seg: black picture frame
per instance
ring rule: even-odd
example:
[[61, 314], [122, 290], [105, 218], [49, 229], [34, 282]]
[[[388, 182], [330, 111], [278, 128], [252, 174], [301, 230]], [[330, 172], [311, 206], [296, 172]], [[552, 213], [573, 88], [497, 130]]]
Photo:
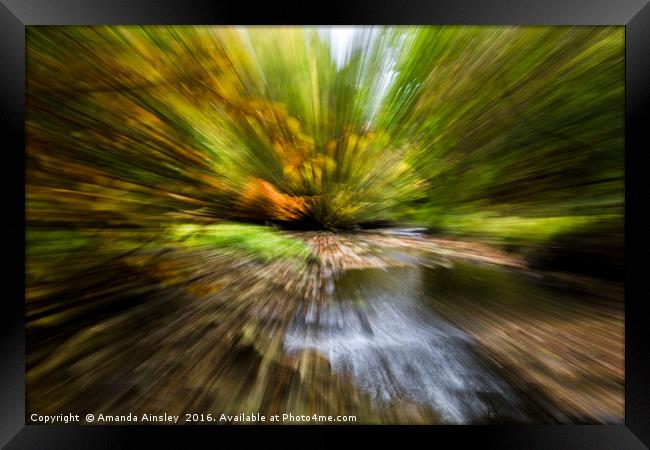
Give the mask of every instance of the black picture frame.
[[[443, 442], [454, 442], [454, 448], [466, 444], [489, 448], [562, 449], [638, 449], [650, 445], [650, 389], [648, 379], [650, 356], [643, 304], [647, 301], [642, 284], [645, 272], [641, 258], [648, 255], [646, 232], [648, 222], [643, 213], [643, 188], [644, 152], [648, 151], [650, 80], [650, 6], [647, 0], [518, 0], [451, 0], [437, 1], [415, 0], [337, 0], [315, 5], [308, 2], [266, 2], [252, 5], [242, 1], [168, 0], [2, 0], [0, 7], [0, 94], [5, 162], [2, 172], [4, 259], [7, 265], [1, 273], [3, 278], [0, 381], [0, 444], [10, 449], [82, 448], [161, 447], [169, 446], [184, 448], [198, 446], [195, 434], [210, 447], [219, 446], [235, 432], [239, 437], [260, 436], [285, 444], [302, 441], [303, 447], [329, 439], [331, 434], [370, 430], [375, 437], [383, 440], [405, 432], [412, 439], [437, 447]], [[625, 425], [555, 425], [368, 427], [355, 426], [333, 427], [244, 427], [77, 426], [25, 425], [24, 239], [25, 223], [24, 159], [25, 25], [63, 25], [65, 24], [306, 24], [463, 24], [502, 25], [624, 25], [626, 29], [626, 268]], [[314, 434], [308, 438], [294, 439], [294, 432]]]

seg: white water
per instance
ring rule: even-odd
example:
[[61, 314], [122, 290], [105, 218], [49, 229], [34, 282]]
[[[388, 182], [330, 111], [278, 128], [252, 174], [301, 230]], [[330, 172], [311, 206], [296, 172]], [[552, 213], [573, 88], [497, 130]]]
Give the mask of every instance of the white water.
[[[468, 336], [439, 317], [421, 300], [420, 280], [421, 272], [418, 268], [398, 271], [364, 271], [372, 274], [359, 280], [346, 296], [336, 289], [341, 296], [318, 311], [312, 309], [297, 316], [285, 339], [285, 349], [289, 354], [308, 349], [316, 350], [330, 361], [334, 372], [350, 372], [358, 389], [370, 395], [378, 407], [388, 402], [398, 402], [403, 399], [430, 405], [447, 423], [465, 423], [482, 420], [495, 414], [516, 414], [517, 399], [505, 383], [487, 370], [470, 351], [472, 341]], [[499, 411], [494, 410], [494, 400], [499, 404]]]

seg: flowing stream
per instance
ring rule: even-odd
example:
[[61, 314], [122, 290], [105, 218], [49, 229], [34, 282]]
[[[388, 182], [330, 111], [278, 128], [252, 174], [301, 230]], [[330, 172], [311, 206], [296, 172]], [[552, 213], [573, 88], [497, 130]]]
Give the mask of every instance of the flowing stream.
[[298, 314], [285, 339], [285, 348], [288, 354], [308, 349], [317, 351], [330, 361], [333, 371], [351, 374], [358, 389], [370, 395], [379, 408], [386, 403], [404, 400], [426, 404], [439, 413], [444, 421], [450, 423], [463, 423], [487, 421], [505, 417], [525, 422], [527, 417], [514, 390], [488, 367], [472, 350], [474, 344], [469, 336], [445, 320], [428, 305], [427, 296], [431, 295], [423, 281], [428, 269], [421, 267], [410, 268], [372, 269], [349, 271], [335, 280], [334, 298], [324, 306], [310, 308]]

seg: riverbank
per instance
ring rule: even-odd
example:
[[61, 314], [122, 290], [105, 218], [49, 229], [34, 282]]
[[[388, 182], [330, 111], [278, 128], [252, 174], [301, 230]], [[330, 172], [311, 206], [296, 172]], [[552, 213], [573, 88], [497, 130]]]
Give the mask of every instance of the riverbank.
[[[177, 415], [189, 410], [218, 410], [231, 415], [245, 410], [268, 414], [357, 414], [359, 423], [452, 423], [531, 422], [531, 418], [519, 413], [505, 386], [524, 394], [525, 410], [538, 410], [546, 420], [564, 423], [621, 422], [623, 407], [623, 331], [622, 288], [610, 282], [536, 271], [515, 255], [484, 243], [385, 231], [334, 234], [321, 232], [286, 233], [294, 241], [302, 241], [313, 257], [292, 260], [255, 258], [235, 240], [224, 253], [217, 248], [169, 243], [165, 248], [142, 248], [98, 267], [72, 291], [56, 291], [56, 302], [46, 296], [47, 289], [39, 289], [28, 304], [28, 409], [51, 413], [98, 408], [112, 414], [154, 409]], [[468, 380], [494, 379], [481, 388], [453, 386], [457, 378]], [[57, 314], [43, 314], [43, 305], [57, 305]], [[472, 358], [472, 352], [487, 360], [485, 368]], [[498, 411], [485, 412], [482, 405], [495, 405]], [[389, 386], [402, 386], [392, 394]]]

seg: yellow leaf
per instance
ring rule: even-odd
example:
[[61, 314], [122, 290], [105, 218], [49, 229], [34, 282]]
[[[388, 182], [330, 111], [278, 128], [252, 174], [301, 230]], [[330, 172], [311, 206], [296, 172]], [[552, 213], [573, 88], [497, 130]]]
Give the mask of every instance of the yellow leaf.
[[289, 116], [286, 120], [288, 126], [292, 133], [298, 134], [300, 131], [300, 124], [298, 120], [294, 117], [293, 116]]

